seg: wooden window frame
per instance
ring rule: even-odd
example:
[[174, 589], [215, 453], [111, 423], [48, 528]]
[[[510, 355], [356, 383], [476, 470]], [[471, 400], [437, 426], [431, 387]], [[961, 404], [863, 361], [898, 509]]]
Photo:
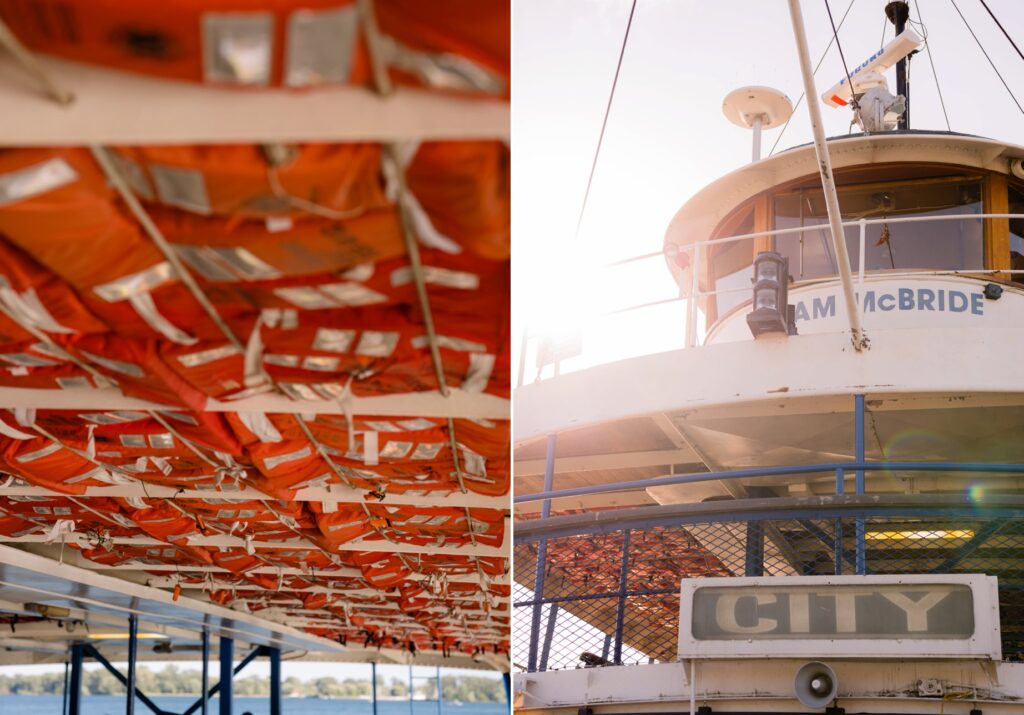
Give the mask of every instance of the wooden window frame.
[[[982, 213], [1008, 213], [1008, 176], [1003, 173], [952, 165], [923, 163], [917, 164], [888, 163], [877, 167], [880, 172], [897, 171], [901, 168], [933, 168], [957, 173], [907, 179], [898, 179], [836, 185], [840, 196], [844, 191], [962, 181], [980, 181], [982, 185]], [[718, 223], [711, 234], [712, 239], [735, 234], [733, 229], [747, 218], [747, 211], [752, 210], [754, 218], [752, 234], [775, 229], [772, 206], [777, 197], [792, 195], [809, 186], [821, 186], [809, 175], [762, 192], [743, 202]], [[988, 270], [1010, 270], [1009, 219], [984, 219], [982, 233], [984, 266]], [[718, 321], [717, 300], [714, 296], [704, 296], [701, 303], [706, 316], [706, 332]], [[775, 250], [775, 236], [763, 235], [754, 238], [751, 263], [759, 252]], [[709, 254], [703, 262], [700, 279], [705, 291], [715, 284], [712, 260]], [[1003, 282], [1011, 282], [1013, 276], [1005, 272], [980, 276]], [[847, 170], [864, 169], [865, 166], [843, 168]], [[836, 178], [841, 181], [843, 171], [839, 171]], [[1024, 275], [1017, 278], [1024, 283]]]

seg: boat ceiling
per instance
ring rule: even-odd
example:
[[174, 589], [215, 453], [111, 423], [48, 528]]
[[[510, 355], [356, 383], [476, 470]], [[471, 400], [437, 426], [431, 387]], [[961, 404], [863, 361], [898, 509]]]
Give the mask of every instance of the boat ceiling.
[[[430, 8], [404, 0], [377, 0], [377, 28], [349, 2], [269, 3], [263, 15], [315, 45], [326, 31], [352, 30], [348, 74], [331, 75], [332, 58], [274, 47], [263, 84], [233, 66], [211, 81], [197, 55], [231, 51], [231, 44], [203, 46], [194, 25], [169, 23], [166, 34], [194, 53], [178, 64], [135, 55], [121, 46], [81, 47], [44, 33], [11, 0], [0, 0], [0, 15], [31, 51], [62, 58], [41, 63], [55, 82], [83, 95], [64, 109], [8, 64], [0, 74], [19, 124], [40, 120], [15, 141], [28, 147], [0, 149], [0, 545], [0, 613], [17, 614], [31, 600], [76, 608], [83, 623], [138, 608], [151, 625], [183, 628], [180, 645], [196, 645], [196, 616], [216, 631], [238, 627], [241, 640], [353, 659], [509, 667], [509, 288], [508, 7], [447, 0]], [[81, 26], [83, 32], [146, 21], [144, 6], [128, 2]], [[28, 658], [64, 658], [47, 650], [12, 634], [3, 644]], [[18, 560], [31, 557], [53, 566], [30, 573]], [[83, 0], [65, 4], [79, 20], [90, 6]], [[294, 75], [296, 55], [313, 63], [307, 74]], [[198, 14], [216, 16], [216, 2]]]

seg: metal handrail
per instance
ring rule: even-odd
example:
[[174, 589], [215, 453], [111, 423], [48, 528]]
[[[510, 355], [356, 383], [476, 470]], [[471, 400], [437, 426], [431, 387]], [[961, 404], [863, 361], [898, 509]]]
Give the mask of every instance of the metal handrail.
[[[810, 231], [828, 230], [828, 223], [754, 232], [698, 241], [678, 247], [681, 251], [692, 254], [690, 265], [691, 284], [686, 296], [674, 297], [620, 308], [600, 314], [604, 317], [689, 299], [750, 290], [747, 288], [727, 288], [702, 291], [699, 286], [701, 254], [714, 246], [761, 237], [800, 234]], [[857, 274], [857, 284], [862, 286], [866, 278], [865, 255], [866, 227], [873, 225], [937, 221], [1006, 219], [1024, 219], [1024, 213], [963, 213], [953, 214], [910, 216], [868, 219], [864, 218], [841, 222], [842, 227], [860, 227], [858, 244], [859, 266]], [[1024, 275], [1024, 270], [996, 269], [982, 269], [974, 270], [960, 269], [944, 270], [923, 269], [885, 273], [889, 277], [932, 275]], [[698, 300], [689, 300], [686, 333], [685, 347], [697, 347], [697, 326]], [[666, 255], [663, 250], [639, 255], [604, 264], [602, 268], [611, 269], [639, 261]], [[520, 367], [525, 367], [527, 343], [538, 335], [524, 334], [521, 349]], [[796, 283], [798, 285], [808, 285], [818, 282], [834, 281], [836, 277], [824, 277]], [[524, 375], [520, 375], [519, 385], [523, 384]], [[705, 326], [705, 335], [711, 326]]]
[[813, 473], [827, 473], [877, 471], [967, 472], [1024, 474], [1024, 464], [887, 461], [881, 462], [861, 460], [852, 461], [776, 467], [765, 467], [737, 470], [677, 474], [647, 479], [625, 481], [517, 495], [513, 497], [513, 503], [522, 503], [568, 497], [585, 496], [613, 492], [710, 481], [777, 476], [794, 476]]

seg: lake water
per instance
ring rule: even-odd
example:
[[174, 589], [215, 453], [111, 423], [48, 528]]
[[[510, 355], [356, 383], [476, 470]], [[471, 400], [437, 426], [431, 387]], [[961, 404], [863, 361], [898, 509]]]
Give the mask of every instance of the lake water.
[[[283, 715], [372, 715], [372, 704], [366, 700], [323, 700], [303, 698], [284, 698], [283, 703]], [[62, 714], [63, 696], [42, 695], [38, 696], [0, 696], [0, 715], [58, 715]], [[124, 715], [126, 702], [124, 696], [83, 696], [82, 701], [82, 715]], [[438, 715], [437, 702], [414, 702], [411, 709], [409, 701], [378, 701], [378, 715]], [[509, 710], [507, 704], [462, 704], [444, 703], [440, 715], [506, 715]], [[265, 697], [237, 697], [233, 698], [235, 714], [269, 715], [269, 700]], [[195, 702], [195, 697], [158, 696], [151, 698], [159, 707], [173, 713], [181, 713]], [[150, 715], [149, 709], [137, 700], [134, 708], [137, 715]], [[218, 699], [210, 699], [209, 715], [218, 715]]]

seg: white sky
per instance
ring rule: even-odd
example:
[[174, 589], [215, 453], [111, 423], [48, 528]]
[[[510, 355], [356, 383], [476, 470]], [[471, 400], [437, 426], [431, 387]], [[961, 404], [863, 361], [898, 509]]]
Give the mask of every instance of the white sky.
[[[750, 160], [751, 133], [728, 122], [721, 113], [721, 101], [730, 90], [747, 85], [767, 85], [784, 91], [795, 104], [803, 89], [786, 1], [780, 0], [639, 0], [578, 244], [572, 240], [630, 7], [630, 0], [515, 0], [513, 13], [513, 296], [515, 352], [525, 320], [533, 330], [554, 323], [591, 326], [584, 334], [586, 363], [682, 347], [684, 303], [622, 314], [594, 329], [594, 313], [673, 297], [678, 292], [660, 257], [615, 273], [586, 266], [659, 250], [671, 215], [698, 189]], [[952, 130], [1024, 144], [1024, 120], [948, 0], [911, 1], [911, 20], [924, 19]], [[884, 21], [884, 0], [856, 0], [838, 36], [851, 69], [879, 47], [884, 23], [887, 42], [893, 38], [893, 27]], [[1024, 105], [1024, 63], [976, 0], [955, 0], [1005, 79]], [[911, 128], [946, 130], [928, 57], [923, 51], [911, 61]], [[803, 0], [812, 64], [818, 61], [832, 34], [823, 0]], [[1024, 1], [987, 0], [990, 7], [1020, 46], [1024, 46]], [[780, 150], [812, 140], [806, 106], [801, 104], [778, 146]], [[834, 45], [816, 77], [819, 94], [844, 74]], [[828, 136], [847, 133], [850, 111], [821, 106]], [[850, 0], [829, 0], [837, 25]], [[780, 130], [766, 130], [762, 149], [766, 156]], [[534, 378], [533, 362], [527, 361], [526, 382]], [[890, 89], [895, 93], [895, 70], [888, 71]]]

